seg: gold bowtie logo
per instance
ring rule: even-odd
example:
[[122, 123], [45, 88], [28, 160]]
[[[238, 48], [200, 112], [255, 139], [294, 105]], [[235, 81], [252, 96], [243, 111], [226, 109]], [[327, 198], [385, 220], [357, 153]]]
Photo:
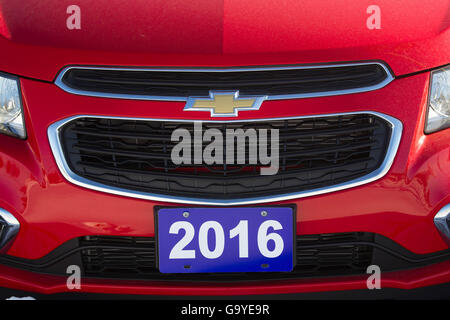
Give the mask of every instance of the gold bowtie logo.
[[189, 97], [184, 110], [187, 111], [210, 111], [212, 117], [232, 117], [238, 115], [238, 111], [245, 110], [258, 110], [261, 104], [267, 97], [265, 96], [239, 96], [239, 91], [212, 91], [209, 92], [209, 97]]

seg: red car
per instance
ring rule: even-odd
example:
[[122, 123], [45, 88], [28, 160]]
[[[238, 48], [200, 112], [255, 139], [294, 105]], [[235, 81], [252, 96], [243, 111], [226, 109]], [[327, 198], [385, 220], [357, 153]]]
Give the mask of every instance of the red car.
[[[74, 3], [52, 0], [0, 1], [0, 287], [49, 294], [69, 291], [158, 295], [250, 295], [367, 289], [378, 269], [381, 288], [413, 289], [450, 282], [450, 3], [446, 0], [375, 1], [273, 1], [203, 0], [195, 2], [176, 0], [157, 1], [79, 0]], [[208, 145], [232, 131], [244, 133], [243, 144], [233, 149], [222, 139], [206, 157]], [[179, 160], [173, 157], [179, 141], [174, 139], [175, 131], [187, 139]], [[262, 173], [268, 166], [268, 147], [273, 171]], [[249, 154], [259, 146], [256, 163]], [[271, 132], [270, 142], [261, 135]]]

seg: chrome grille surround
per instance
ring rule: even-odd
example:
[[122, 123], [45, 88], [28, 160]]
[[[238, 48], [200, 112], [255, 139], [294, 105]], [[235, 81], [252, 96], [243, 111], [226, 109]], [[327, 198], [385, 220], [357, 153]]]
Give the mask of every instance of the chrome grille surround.
[[78, 118], [93, 118], [164, 121], [191, 122], [193, 120], [159, 119], [133, 118], [84, 115], [80, 115], [67, 118], [52, 124], [48, 129], [48, 136], [51, 148], [60, 171], [67, 180], [76, 185], [89, 189], [127, 197], [157, 201], [188, 204], [225, 206], [238, 205], [247, 205], [294, 199], [317, 195], [346, 189], [369, 183], [383, 177], [389, 170], [394, 160], [401, 139], [402, 129], [402, 123], [397, 119], [381, 113], [370, 111], [360, 111], [356, 112], [284, 118], [249, 120], [231, 120], [227, 121], [207, 120], [211, 122], [241, 122], [281, 120], [342, 115], [357, 114], [370, 114], [375, 115], [387, 121], [391, 127], [391, 135], [384, 160], [379, 168], [369, 174], [347, 182], [327, 187], [284, 194], [270, 196], [236, 199], [208, 199], [171, 196], [130, 190], [117, 187], [109, 186], [84, 178], [74, 173], [70, 168], [65, 158], [60, 139], [60, 129], [68, 122]]

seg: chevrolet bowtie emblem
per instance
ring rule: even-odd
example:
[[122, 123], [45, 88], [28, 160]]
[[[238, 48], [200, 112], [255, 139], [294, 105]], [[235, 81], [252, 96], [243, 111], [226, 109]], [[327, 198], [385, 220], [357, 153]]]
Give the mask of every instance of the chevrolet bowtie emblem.
[[187, 102], [184, 108], [185, 111], [210, 111], [212, 117], [234, 117], [238, 115], [238, 111], [243, 110], [258, 110], [263, 102], [268, 96], [239, 96], [239, 91], [217, 91], [211, 90], [209, 93], [209, 97], [193, 97], [195, 96], [188, 97]]

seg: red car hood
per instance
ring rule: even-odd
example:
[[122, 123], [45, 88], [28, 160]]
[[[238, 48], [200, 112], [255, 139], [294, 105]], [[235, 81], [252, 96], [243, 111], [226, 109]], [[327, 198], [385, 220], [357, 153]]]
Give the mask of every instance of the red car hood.
[[419, 0], [398, 1], [392, 0], [379, 0], [375, 2], [380, 7], [381, 29], [370, 30], [365, 23], [371, 14], [367, 10], [373, 0], [335, 0], [331, 1], [309, 0], [200, 0], [196, 1], [176, 0], [138, 0], [134, 1], [112, 0], [79, 0], [75, 2], [81, 8], [81, 30], [68, 30], [66, 20], [70, 15], [65, 11], [72, 2], [57, 0], [36, 0], [18, 1], [0, 0], [0, 70], [24, 76], [51, 81], [62, 67], [71, 64], [119, 65], [128, 66], [225, 66], [318, 63], [364, 60], [385, 60], [397, 75], [407, 74], [443, 65], [449, 63], [450, 41], [450, 0], [434, 0], [430, 2]]

